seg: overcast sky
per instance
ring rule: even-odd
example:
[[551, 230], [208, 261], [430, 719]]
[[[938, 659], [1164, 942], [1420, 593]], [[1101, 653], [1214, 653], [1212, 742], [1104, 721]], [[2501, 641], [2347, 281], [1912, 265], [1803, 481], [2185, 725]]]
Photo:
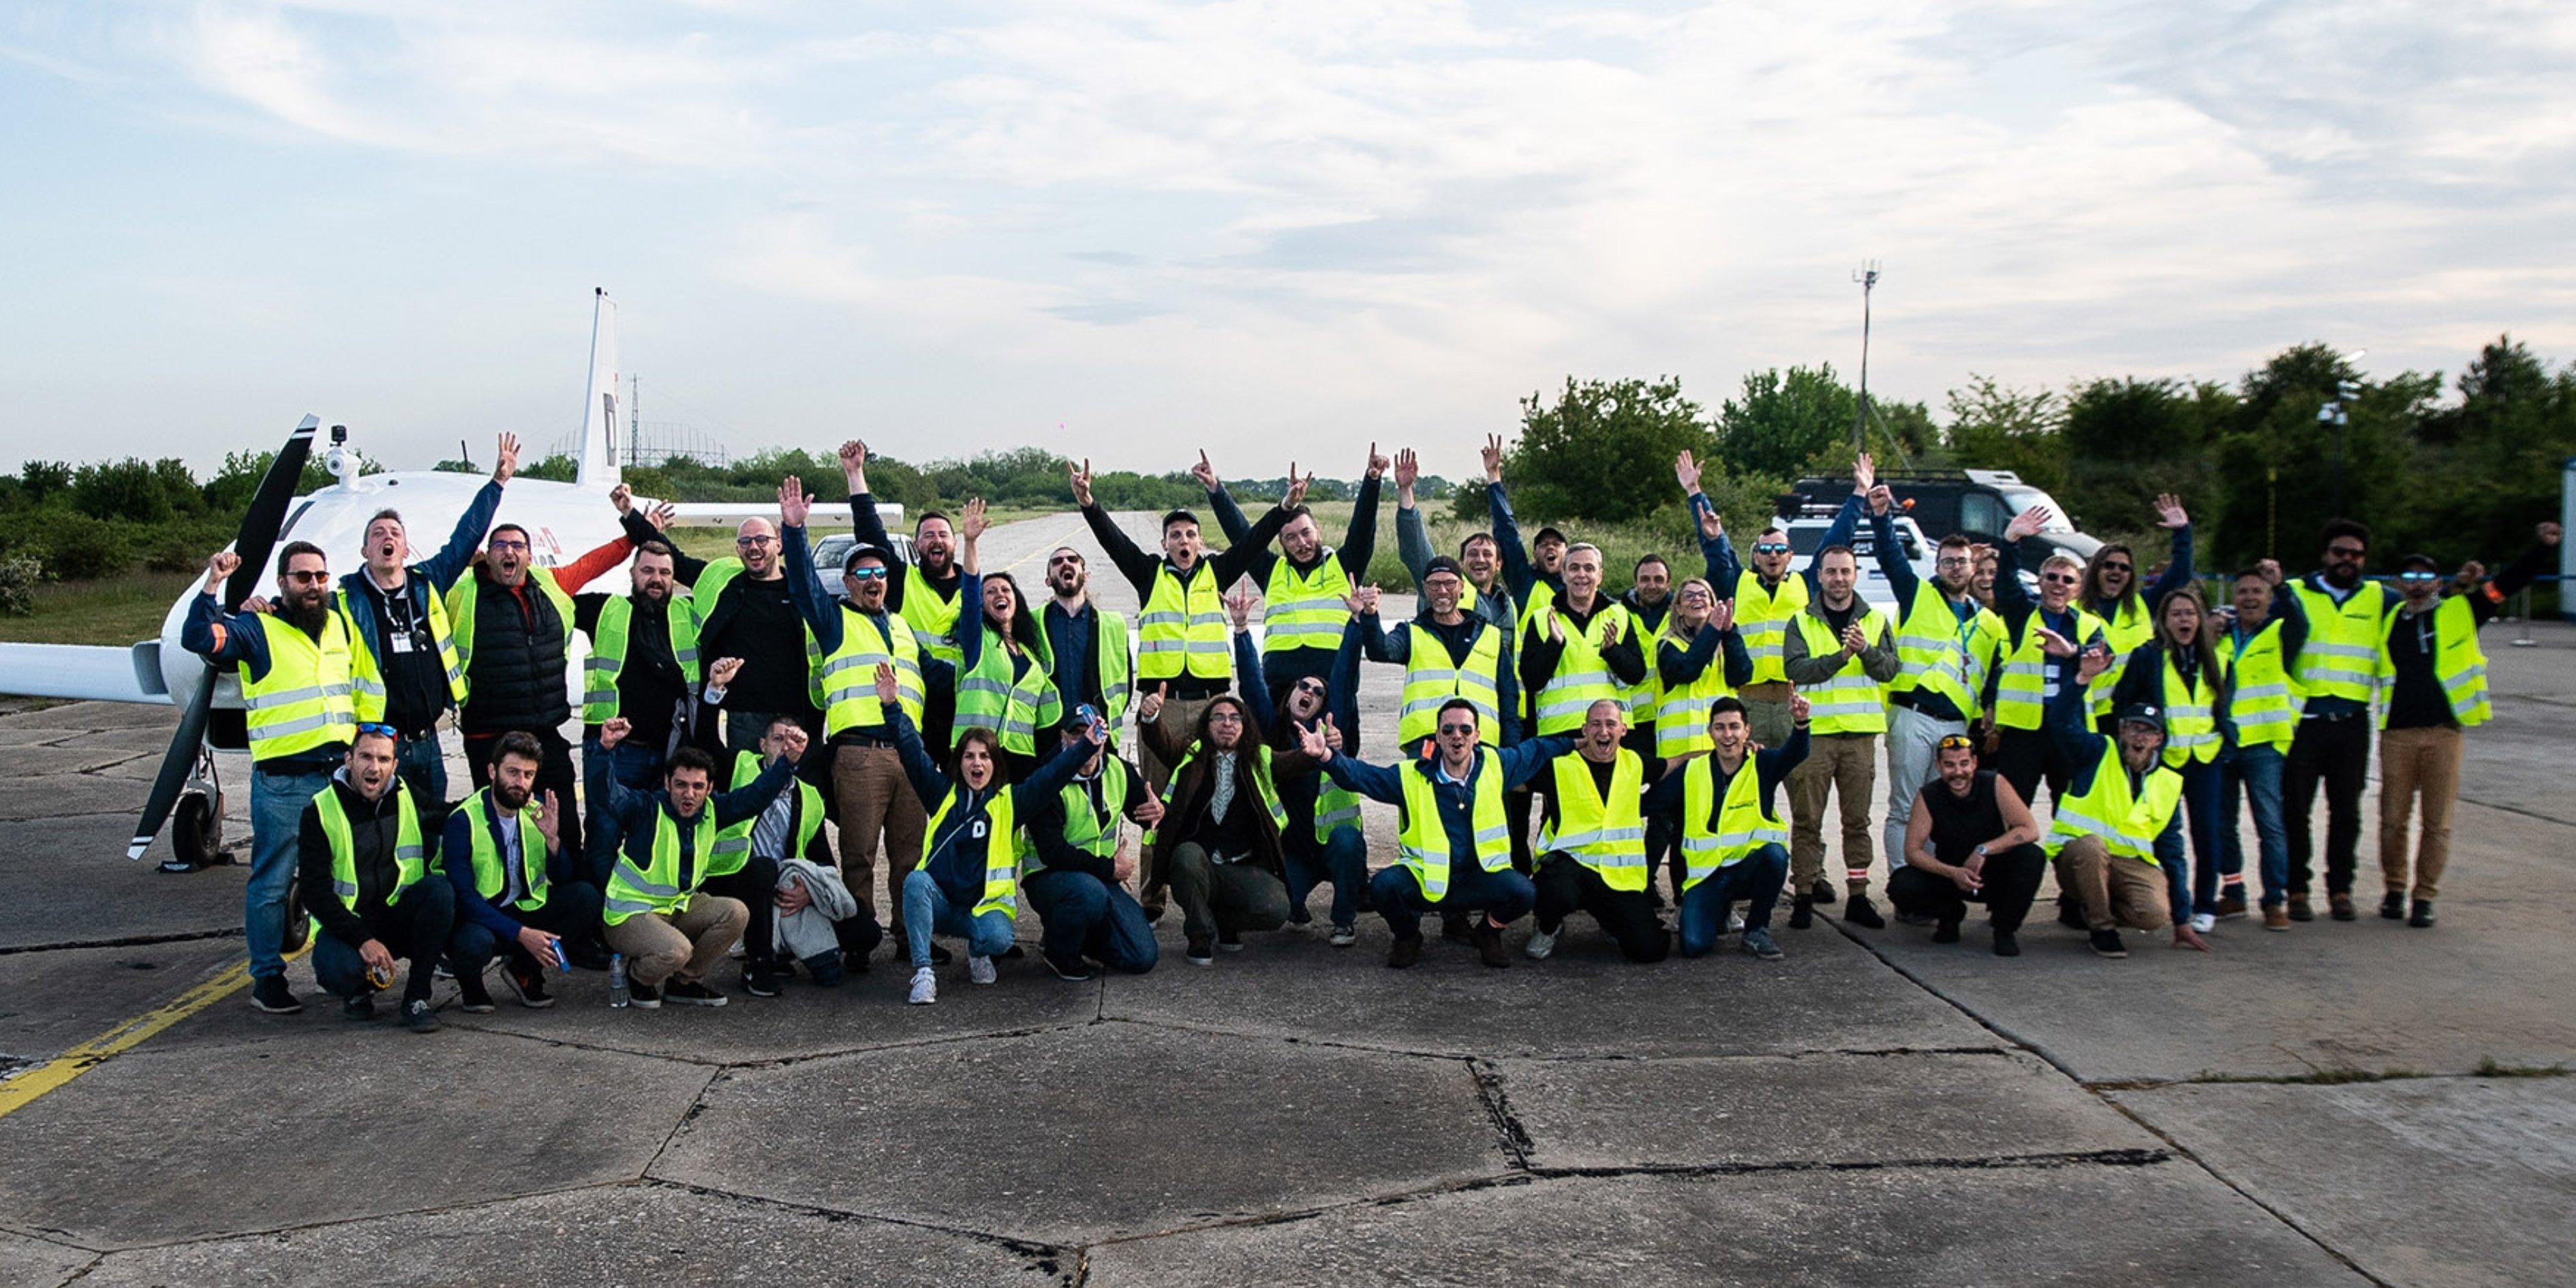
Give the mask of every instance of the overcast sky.
[[1567, 377], [1675, 374], [1712, 409], [1752, 367], [1859, 360], [1859, 262], [1881, 260], [1871, 387], [1935, 405], [1974, 370], [2028, 386], [2112, 373], [2229, 379], [2291, 342], [2369, 349], [2367, 368], [2452, 370], [2506, 329], [2556, 361], [2575, 356], [2576, 7], [2562, 3], [1730, 4], [1176, 3], [527, 2], [9, 5], [0, 51], [0, 469], [20, 459], [180, 455], [203, 468], [231, 449], [270, 446], [306, 411], [349, 424], [374, 457], [411, 468], [507, 428], [544, 444], [577, 424], [594, 285], [616, 298], [645, 413], [739, 450], [860, 435], [905, 460], [1042, 442], [1116, 468], [1171, 469], [1205, 443], [1228, 474], [1354, 473], [1369, 441], [1421, 445], [1434, 472], [1463, 473], [1479, 435], [1516, 424], [1515, 399]]

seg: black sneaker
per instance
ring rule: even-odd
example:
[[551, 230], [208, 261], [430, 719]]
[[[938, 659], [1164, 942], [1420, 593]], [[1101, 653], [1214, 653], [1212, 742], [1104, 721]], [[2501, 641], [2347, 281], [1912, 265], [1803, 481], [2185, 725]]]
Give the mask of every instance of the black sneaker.
[[1839, 893], [1829, 880], [1819, 878], [1813, 884], [1808, 895], [1809, 900], [1816, 906], [1832, 906], [1838, 901]]
[[462, 1011], [469, 1014], [484, 1014], [493, 1012], [496, 1008], [494, 1002], [480, 973], [465, 973], [458, 976], [459, 1006]]
[[743, 983], [746, 992], [754, 997], [772, 998], [782, 995], [782, 973], [769, 963], [750, 963], [745, 966]]
[[344, 999], [341, 1010], [344, 1020], [361, 1022], [371, 1020], [374, 1016], [375, 1010], [372, 992], [361, 992]]
[[2001, 957], [2016, 957], [2020, 955], [2016, 932], [1998, 929], [1993, 932], [1993, 950], [1995, 955]]
[[552, 1006], [555, 1001], [546, 989], [542, 969], [524, 969], [514, 964], [505, 970], [505, 976], [523, 1006], [532, 1009], [541, 1009]]
[[282, 976], [266, 976], [254, 980], [250, 1000], [255, 1009], [271, 1014], [291, 1014], [300, 1012], [304, 1006], [291, 990]]
[[661, 990], [657, 987], [630, 981], [629, 994], [631, 1006], [642, 1009], [658, 1009], [662, 1004], [663, 996]]
[[2432, 928], [2435, 924], [2435, 917], [2432, 900], [2427, 899], [2417, 899], [2413, 901], [2411, 916], [2408, 919], [2408, 926], [2416, 928]]
[[728, 1004], [725, 995], [698, 981], [669, 981], [662, 990], [663, 1000], [675, 1005], [718, 1007]]
[[1060, 979], [1077, 982], [1086, 981], [1096, 978], [1096, 972], [1083, 960], [1078, 957], [1070, 962], [1059, 961], [1054, 956], [1041, 953], [1042, 958], [1049, 969]]
[[413, 1033], [425, 1034], [438, 1031], [442, 1026], [427, 999], [411, 999], [404, 1004], [403, 1025]]
[[1290, 909], [1289, 924], [1302, 926], [1312, 923], [1312, 915], [1310, 910], [1300, 903]]
[[1215, 942], [1212, 937], [1202, 935], [1188, 937], [1185, 955], [1190, 964], [1201, 966], [1212, 965], [1215, 955]]
[[570, 964], [575, 968], [588, 971], [606, 972], [610, 967], [613, 954], [593, 935], [586, 935], [577, 940], [566, 939], [565, 943]]
[[2057, 920], [2059, 924], [2071, 929], [2084, 930], [2087, 926], [2080, 903], [2071, 897], [2061, 895], [2057, 904]]
[[2091, 949], [2098, 955], [2107, 958], [2124, 958], [2129, 955], [2116, 928], [2091, 931], [2089, 937]]
[[1811, 928], [1813, 918], [1811, 897], [1801, 894], [1794, 899], [1791, 913], [1786, 922], [1787, 928], [1795, 930], [1806, 930]]
[[1864, 892], [1854, 891], [1850, 895], [1843, 917], [1846, 923], [1872, 929], [1884, 929], [1887, 923]]
[[1386, 963], [1387, 967], [1394, 969], [1404, 969], [1412, 967], [1418, 962], [1423, 944], [1422, 940], [1418, 935], [1410, 938], [1397, 938], [1392, 941]]
[[1960, 941], [1960, 922], [1955, 919], [1944, 919], [1937, 923], [1932, 936], [1932, 942], [1939, 944], [1954, 944]]
[[2379, 911], [2380, 918], [2392, 920], [2403, 920], [2407, 915], [2407, 898], [2403, 891], [2387, 891], [2384, 896]]
[[1241, 953], [1245, 946], [1239, 932], [1229, 931], [1220, 931], [1217, 942], [1218, 951], [1228, 953]]

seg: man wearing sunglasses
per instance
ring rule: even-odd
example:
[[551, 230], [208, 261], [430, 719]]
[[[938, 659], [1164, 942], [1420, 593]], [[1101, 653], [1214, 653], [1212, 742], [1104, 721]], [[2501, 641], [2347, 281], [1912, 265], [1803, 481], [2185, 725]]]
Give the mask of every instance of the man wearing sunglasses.
[[1527, 783], [1575, 745], [1572, 734], [1545, 735], [1498, 751], [1479, 743], [1479, 713], [1466, 698], [1454, 698], [1437, 711], [1436, 754], [1382, 767], [1335, 754], [1323, 730], [1305, 731], [1301, 745], [1342, 788], [1401, 808], [1398, 863], [1381, 870], [1370, 882], [1370, 905], [1387, 918], [1394, 939], [1386, 965], [1400, 970], [1417, 964], [1422, 946], [1421, 917], [1426, 912], [1458, 907], [1483, 910], [1470, 935], [1485, 966], [1506, 968], [1511, 962], [1501, 942], [1502, 929], [1532, 908], [1536, 892], [1529, 878], [1513, 869], [1504, 790]]
[[[594, 578], [618, 566], [631, 546], [621, 535], [560, 568], [537, 567], [530, 533], [513, 522], [492, 528], [483, 555], [452, 588], [447, 600], [469, 689], [457, 718], [474, 787], [490, 786], [496, 743], [509, 732], [529, 733], [545, 751], [537, 789], [567, 802], [575, 799], [575, 751], [559, 730], [572, 714], [566, 687], [569, 643], [580, 616], [571, 596]], [[586, 854], [581, 811], [567, 809], [560, 823], [566, 853]]]
[[2160, 493], [2154, 503], [2158, 524], [2171, 532], [2171, 553], [2164, 572], [2141, 593], [2134, 552], [2125, 544], [2107, 544], [2098, 549], [2087, 566], [2078, 602], [2102, 621], [2113, 664], [2102, 680], [2093, 686], [2093, 718], [2107, 727], [2113, 697], [2131, 654], [2155, 636], [2155, 617], [2166, 595], [2194, 580], [2193, 530], [2179, 496]]
[[[1264, 595], [1261, 676], [1274, 694], [1300, 678], [1328, 679], [1350, 614], [1344, 600], [1354, 586], [1364, 581], [1373, 553], [1381, 480], [1391, 463], [1371, 445], [1344, 541], [1339, 547], [1324, 545], [1316, 519], [1303, 503], [1313, 476], [1296, 477], [1293, 463], [1285, 502], [1288, 517], [1277, 533], [1279, 553], [1258, 549], [1246, 569]], [[1230, 541], [1240, 545], [1250, 537], [1252, 528], [1202, 451], [1190, 474], [1204, 489], [1221, 527]]]
[[1071, 717], [1083, 705], [1094, 707], [1106, 724], [1113, 754], [1120, 748], [1124, 719], [1133, 695], [1129, 623], [1123, 614], [1096, 604], [1088, 594], [1088, 570], [1086, 556], [1069, 546], [1058, 546], [1048, 557], [1046, 580], [1049, 598], [1038, 613], [1052, 668], [1050, 679], [1063, 700], [1066, 719], [1061, 727], [1079, 737], [1082, 731]]
[[323, 552], [310, 542], [292, 541], [278, 554], [278, 597], [271, 612], [224, 613], [216, 597], [242, 561], [229, 549], [210, 556], [204, 590], [192, 604], [181, 634], [182, 646], [216, 664], [238, 664], [252, 765], [252, 863], [243, 901], [254, 1008], [277, 1015], [302, 1010], [283, 978], [288, 893], [296, 875], [299, 820], [317, 795], [329, 789], [359, 720], [381, 719], [381, 690], [354, 689], [354, 658], [346, 616], [330, 608], [332, 590]]
[[1994, 614], [1981, 647], [1990, 649], [1996, 671], [1992, 714], [1998, 737], [1995, 766], [2026, 804], [2036, 807], [2038, 789], [2045, 781], [2053, 799], [2064, 792], [2072, 766], [2061, 758], [2045, 727], [2046, 705], [2073, 676], [2078, 663], [2047, 650], [2043, 639], [2049, 631], [2074, 644], [2079, 653], [2109, 655], [2104, 624], [2076, 601], [2084, 571], [2081, 562], [2061, 553], [2047, 556], [2038, 572], [2039, 594], [2035, 602], [2019, 580], [2018, 543], [2037, 533], [2050, 515], [2046, 506], [2034, 506], [2011, 519], [1997, 553]]
[[2402, 597], [2395, 587], [2370, 583], [2363, 572], [2370, 541], [2370, 529], [2355, 520], [2335, 519], [2324, 526], [2324, 566], [2290, 584], [2309, 631], [2292, 669], [2293, 690], [2302, 696], [2301, 719], [2283, 770], [2282, 790], [2289, 873], [2288, 918], [2298, 923], [2312, 920], [2311, 888], [2314, 847], [2311, 810], [2321, 785], [2327, 798], [2326, 887], [2332, 917], [2340, 922], [2357, 919], [2351, 895], [2356, 873], [2362, 795], [2369, 759], [2368, 714], [2376, 692], [2375, 665], [2391, 613]]
[[[2399, 578], [2400, 601], [2389, 620], [2376, 657], [2376, 677], [2386, 696], [2380, 719], [2381, 796], [2379, 846], [2384, 886], [2380, 915], [2423, 929], [2434, 925], [2433, 904], [2448, 857], [2449, 820], [2458, 787], [2463, 731], [2490, 718], [2485, 659], [2477, 640], [2478, 630], [2494, 617], [2502, 600], [2527, 586], [2554, 558], [2563, 533], [2556, 523], [2542, 523], [2534, 546], [2489, 582], [2480, 563], [2470, 560], [2446, 586], [2431, 555], [2413, 554], [2402, 560]], [[2423, 823], [2411, 870], [2408, 859], [2409, 821], [2420, 802]]]
[[[886, 606], [907, 621], [926, 658], [953, 669], [963, 667], [963, 656], [958, 634], [963, 574], [956, 560], [957, 534], [949, 516], [935, 509], [926, 509], [917, 517], [909, 564], [899, 559], [887, 564]], [[886, 551], [894, 549], [866, 479], [865, 464], [872, 454], [864, 441], [851, 439], [837, 450], [847, 485], [857, 543]], [[932, 685], [913, 724], [934, 756], [946, 756], [952, 740], [956, 713], [954, 684]], [[975, 613], [969, 611], [970, 629]]]

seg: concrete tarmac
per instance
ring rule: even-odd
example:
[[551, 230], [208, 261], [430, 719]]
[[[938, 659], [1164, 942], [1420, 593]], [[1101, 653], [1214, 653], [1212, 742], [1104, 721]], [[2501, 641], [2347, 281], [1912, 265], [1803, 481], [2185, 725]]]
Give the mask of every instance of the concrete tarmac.
[[[2498, 719], [2473, 733], [2437, 929], [2378, 920], [2375, 787], [2361, 849], [2364, 920], [2269, 934], [2244, 919], [2222, 923], [2206, 956], [2133, 935], [2131, 959], [2104, 962], [2040, 912], [2017, 959], [1995, 959], [1974, 922], [1959, 946], [1932, 946], [1928, 928], [1777, 930], [1788, 959], [1764, 964], [1734, 952], [1632, 967], [1581, 917], [1550, 960], [1491, 971], [1436, 936], [1413, 971], [1384, 970], [1385, 924], [1365, 916], [1357, 947], [1326, 945], [1328, 888], [1311, 900], [1316, 919], [1192, 968], [1170, 915], [1152, 974], [1067, 984], [1035, 962], [1036, 919], [991, 989], [944, 969], [937, 1006], [904, 1006], [905, 969], [884, 959], [842, 988], [750, 999], [723, 966], [724, 1009], [610, 1010], [603, 975], [574, 972], [553, 1009], [464, 1016], [442, 983], [443, 1033], [344, 1022], [294, 963], [304, 1014], [264, 1017], [237, 991], [0, 1115], [0, 1284], [642, 1284], [1698, 1283], [2438, 1284], [2559, 1282], [2576, 1237], [2563, 1222], [2576, 1182], [2576, 955], [2570, 944], [2576, 626], [2488, 628]], [[166, 877], [121, 852], [174, 717], [167, 708], [1, 703], [0, 1075], [59, 1079], [62, 1057], [239, 965], [240, 866]], [[1136, 598], [1072, 514], [997, 529], [985, 551], [1034, 592], [1058, 540], [1090, 556], [1101, 601], [1132, 612]], [[1389, 755], [1397, 671], [1366, 668], [1364, 755]], [[224, 755], [232, 840], [246, 844], [247, 762]], [[1375, 863], [1392, 853], [1393, 810], [1367, 807]], [[1124, 519], [1150, 549], [1150, 517]]]

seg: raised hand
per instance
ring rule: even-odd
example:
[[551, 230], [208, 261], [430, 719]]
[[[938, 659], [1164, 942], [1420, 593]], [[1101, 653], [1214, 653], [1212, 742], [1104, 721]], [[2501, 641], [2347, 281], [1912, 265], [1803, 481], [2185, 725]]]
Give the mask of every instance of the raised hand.
[[1108, 736], [1108, 727], [1105, 721], [1096, 716], [1085, 724], [1081, 732], [1082, 739], [1095, 749], [1105, 746]]
[[790, 474], [783, 479], [778, 491], [782, 526], [800, 528], [804, 526], [810, 512], [811, 501], [806, 495], [800, 478]]
[[1810, 718], [1810, 702], [1804, 695], [1793, 693], [1790, 705], [1793, 723], [1802, 725], [1808, 723]]
[[1334, 753], [1331, 743], [1321, 727], [1299, 729], [1298, 734], [1301, 750], [1319, 763], [1328, 762]]
[[900, 693], [894, 669], [890, 663], [880, 662], [876, 667], [874, 678], [874, 690], [880, 704], [890, 710], [899, 702]]
[[667, 531], [677, 517], [676, 504], [666, 501], [655, 506], [647, 515], [648, 520], [657, 531]]
[[630, 513], [632, 506], [632, 491], [628, 484], [621, 482], [612, 489], [609, 499], [618, 514], [622, 517]]
[[1678, 482], [1686, 495], [1699, 493], [1701, 489], [1701, 471], [1693, 453], [1687, 449], [1678, 453], [1675, 463], [1675, 474]]
[[1403, 448], [1398, 450], [1393, 463], [1394, 478], [1401, 498], [1409, 501], [1419, 477], [1418, 459], [1413, 448]]
[[2004, 536], [2007, 541], [2016, 542], [2036, 535], [2053, 515], [2048, 506], [2040, 505], [2028, 508], [2015, 515], [2007, 525]]
[[631, 721], [621, 716], [612, 718], [601, 725], [599, 737], [602, 750], [612, 748], [622, 742], [631, 731]]
[[241, 561], [238, 554], [229, 549], [213, 553], [208, 562], [208, 578], [206, 584], [206, 592], [220, 594], [223, 583], [240, 567]]
[[1704, 539], [1713, 541], [1725, 535], [1723, 520], [1712, 503], [1694, 508], [1700, 533]]
[[1854, 487], [1854, 495], [1867, 495], [1875, 483], [1874, 459], [1870, 453], [1863, 452], [1856, 454], [1853, 467]]
[[2044, 653], [2059, 658], [2074, 657], [2077, 651], [2075, 645], [2064, 636], [2053, 630], [2043, 626], [2036, 628]]
[[1168, 681], [1157, 683], [1153, 690], [1142, 695], [1139, 700], [1137, 709], [1140, 722], [1153, 722], [1158, 718], [1162, 708], [1168, 697]]
[[2277, 587], [2285, 579], [2283, 570], [2277, 559], [2266, 558], [2256, 561], [2255, 567], [2261, 578], [2269, 585]]
[[2088, 684], [2109, 669], [2112, 663], [2112, 655], [2107, 648], [2086, 650], [2082, 655], [2078, 667], [2078, 678]]
[[2189, 525], [2188, 516], [2179, 498], [2171, 493], [2157, 495], [2154, 505], [2160, 526], [2169, 529], [2179, 529]]
[[1624, 613], [1613, 612], [1603, 624], [1602, 647], [1607, 647], [1617, 644], [1621, 639], [1626, 619]]
[[2555, 522], [2542, 522], [2536, 529], [2537, 540], [2541, 545], [2553, 547], [2558, 546], [2562, 540], [2562, 526]]
[[1089, 460], [1085, 458], [1078, 467], [1068, 459], [1067, 464], [1071, 489], [1078, 506], [1089, 508], [1093, 503], [1092, 484], [1092, 473]]
[[1870, 511], [1874, 515], [1883, 515], [1889, 513], [1894, 504], [1891, 488], [1884, 484], [1876, 484], [1866, 493]]
[[1352, 592], [1344, 597], [1345, 604], [1354, 614], [1363, 615], [1375, 614], [1378, 610], [1380, 601], [1380, 589], [1373, 585], [1361, 585], [1353, 588]]
[[837, 454], [852, 495], [866, 491], [865, 466], [869, 450], [862, 440], [853, 439], [844, 442], [839, 448]]
[[744, 663], [744, 659], [737, 657], [719, 658], [709, 666], [706, 677], [708, 682], [717, 688], [722, 689], [729, 686], [733, 678], [740, 670]]
[[1502, 479], [1502, 468], [1504, 449], [1502, 437], [1498, 434], [1489, 434], [1481, 452], [1483, 467], [1488, 483], [1500, 483]]
[[515, 435], [505, 432], [498, 435], [496, 446], [496, 462], [492, 477], [495, 482], [505, 484], [516, 474], [520, 450], [520, 441]]
[[1251, 610], [1257, 597], [1248, 584], [1238, 585], [1224, 600], [1234, 628], [1239, 631], [1248, 628]]
[[1366, 477], [1370, 479], [1382, 478], [1390, 466], [1389, 458], [1378, 454], [1376, 445], [1373, 441], [1370, 445]]
[[1296, 463], [1292, 460], [1289, 472], [1286, 494], [1281, 503], [1282, 508], [1294, 508], [1302, 503], [1314, 476], [1310, 471], [1301, 477], [1298, 472]]
[[1328, 711], [1322, 718], [1320, 725], [1328, 746], [1337, 753], [1346, 745], [1343, 735]]
[[963, 540], [970, 543], [976, 542], [990, 529], [986, 501], [978, 496], [965, 501], [959, 516], [958, 531]]
[[1206, 491], [1212, 493], [1219, 490], [1221, 482], [1204, 449], [1200, 449], [1198, 463], [1188, 469], [1188, 474]]
[[2464, 587], [2475, 585], [2486, 577], [2486, 569], [2481, 561], [2469, 560], [2461, 567], [2456, 578], [2458, 584]]
[[1733, 629], [1735, 612], [1733, 599], [1722, 599], [1716, 602], [1705, 623], [1723, 634]]
[[560, 851], [560, 815], [556, 793], [548, 789], [542, 796], [536, 826], [548, 852]]

